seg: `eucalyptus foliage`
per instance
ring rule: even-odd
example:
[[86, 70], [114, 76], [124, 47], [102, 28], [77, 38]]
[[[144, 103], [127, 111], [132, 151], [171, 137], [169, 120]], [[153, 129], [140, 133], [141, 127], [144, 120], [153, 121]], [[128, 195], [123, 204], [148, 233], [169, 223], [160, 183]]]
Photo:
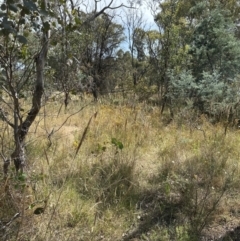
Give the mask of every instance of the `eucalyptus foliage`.
[[239, 89], [235, 87], [237, 87], [238, 83], [237, 78], [230, 83], [223, 81], [219, 72], [203, 72], [201, 79], [197, 79], [192, 73], [191, 71], [182, 71], [179, 75], [175, 75], [173, 71], [168, 71], [169, 83], [169, 89], [168, 96], [171, 100], [172, 106], [181, 108], [183, 107], [196, 110], [199, 114], [204, 113], [212, 117], [216, 120], [218, 120], [221, 118], [228, 118], [229, 112], [232, 108], [236, 108], [239, 101]]
[[[191, 46], [189, 53], [191, 56], [191, 68], [193, 69], [193, 73], [196, 77], [201, 79], [202, 72], [211, 72], [218, 71], [223, 79], [226, 81], [236, 78], [234, 77], [239, 73], [240, 61], [240, 44], [239, 40], [235, 37], [236, 25], [233, 21], [231, 17], [231, 13], [228, 11], [218, 7], [210, 11], [204, 12], [201, 17], [198, 21], [196, 25], [194, 30], [193, 35]], [[202, 7], [202, 5], [198, 5], [192, 9], [197, 9]]]

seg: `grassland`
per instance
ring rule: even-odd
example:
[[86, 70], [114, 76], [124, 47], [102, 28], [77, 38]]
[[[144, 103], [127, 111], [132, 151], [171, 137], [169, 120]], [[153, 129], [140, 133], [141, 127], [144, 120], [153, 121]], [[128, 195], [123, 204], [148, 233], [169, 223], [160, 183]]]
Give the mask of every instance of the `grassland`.
[[[125, 240], [149, 240], [153, 241], [182, 240], [216, 240], [230, 230], [239, 226], [240, 207], [239, 194], [239, 175], [240, 133], [238, 129], [228, 129], [227, 134], [223, 125], [211, 125], [204, 116], [197, 116], [185, 110], [175, 116], [174, 120], [170, 122], [168, 112], [161, 115], [158, 107], [142, 103], [104, 99], [94, 104], [88, 98], [81, 101], [72, 101], [66, 111], [61, 107], [61, 103], [52, 101], [45, 105], [29, 133], [26, 143], [27, 162], [25, 174], [16, 177], [13, 166], [7, 180], [1, 178], [0, 211], [1, 228], [0, 233], [3, 240], [70, 241]], [[4, 155], [10, 155], [12, 148], [12, 131], [2, 122], [1, 144]]]

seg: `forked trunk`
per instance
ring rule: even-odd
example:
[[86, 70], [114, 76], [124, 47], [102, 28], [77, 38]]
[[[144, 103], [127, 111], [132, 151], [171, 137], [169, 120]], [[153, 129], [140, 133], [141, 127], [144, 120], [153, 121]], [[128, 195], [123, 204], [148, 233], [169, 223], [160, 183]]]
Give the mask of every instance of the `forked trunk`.
[[[44, 68], [48, 50], [48, 33], [44, 33], [43, 39], [43, 43], [41, 51], [35, 56], [36, 72], [36, 77], [35, 88], [32, 99], [32, 105], [30, 110], [25, 120], [24, 120], [19, 126], [15, 120], [14, 133], [15, 149], [11, 155], [11, 159], [14, 161], [16, 172], [23, 172], [24, 167], [26, 158], [25, 153], [25, 139], [30, 127], [34, 121], [40, 110], [42, 97], [44, 90]], [[7, 175], [8, 171], [8, 167], [11, 162], [7, 161], [4, 164], [4, 174]], [[18, 106], [14, 106], [15, 110], [19, 109]]]

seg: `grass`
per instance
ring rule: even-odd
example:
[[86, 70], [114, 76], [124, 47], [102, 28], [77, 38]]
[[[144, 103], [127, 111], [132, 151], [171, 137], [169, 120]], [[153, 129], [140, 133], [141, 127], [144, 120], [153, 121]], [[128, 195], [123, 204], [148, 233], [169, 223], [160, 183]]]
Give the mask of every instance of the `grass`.
[[[123, 101], [114, 102], [104, 99], [98, 103], [87, 101], [70, 103], [67, 112], [60, 108], [60, 103], [50, 102], [44, 107], [30, 131], [26, 143], [27, 159], [26, 174], [17, 178], [12, 170], [8, 180], [1, 182], [0, 213], [2, 221], [8, 222], [17, 212], [21, 213], [20, 217], [13, 220], [0, 233], [3, 240], [56, 240], [60, 241], [75, 240], [164, 240], [198, 240], [205, 235], [216, 237], [225, 233], [225, 227], [233, 228], [239, 225], [238, 221], [240, 208], [239, 197], [239, 146], [240, 142], [239, 131], [229, 129], [226, 136], [224, 132], [224, 126], [210, 124], [204, 116], [198, 117], [189, 115], [179, 115], [168, 125], [167, 112], [160, 116], [160, 110], [156, 107], [141, 103], [130, 105]], [[5, 153], [11, 153], [11, 131], [1, 122], [3, 132], [1, 141]], [[42, 211], [39, 215], [34, 214], [37, 209]]]

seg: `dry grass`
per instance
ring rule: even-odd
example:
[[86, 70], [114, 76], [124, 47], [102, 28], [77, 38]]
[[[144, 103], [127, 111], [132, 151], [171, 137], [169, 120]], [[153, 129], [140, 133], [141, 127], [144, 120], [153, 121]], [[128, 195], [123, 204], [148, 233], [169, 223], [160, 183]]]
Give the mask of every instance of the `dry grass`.
[[[56, 240], [60, 241], [75, 240], [199, 240], [200, 236], [210, 230], [218, 236], [228, 226], [237, 226], [236, 220], [239, 214], [240, 207], [238, 191], [239, 187], [239, 152], [240, 136], [238, 130], [229, 130], [225, 137], [223, 126], [212, 126], [203, 116], [198, 118], [186, 117], [177, 116], [176, 120], [167, 125], [165, 123], [166, 116], [161, 116], [158, 108], [142, 104], [129, 105], [118, 101], [118, 105], [111, 104], [103, 99], [101, 104], [86, 101], [71, 103], [67, 111], [60, 108], [60, 104], [51, 102], [45, 106], [29, 133], [26, 147], [28, 160], [25, 176], [17, 179], [12, 171], [7, 184], [2, 182], [2, 194], [0, 198], [1, 207], [0, 214], [10, 220], [15, 213], [20, 212], [22, 216], [12, 222], [2, 235], [7, 240]], [[11, 151], [11, 132], [3, 131], [4, 143], [9, 143], [3, 146], [7, 153]], [[4, 189], [8, 184], [12, 204], [7, 214], [4, 210], [7, 194]], [[43, 212], [35, 216], [36, 208], [42, 208]], [[92, 116], [91, 125], [87, 124]]]

